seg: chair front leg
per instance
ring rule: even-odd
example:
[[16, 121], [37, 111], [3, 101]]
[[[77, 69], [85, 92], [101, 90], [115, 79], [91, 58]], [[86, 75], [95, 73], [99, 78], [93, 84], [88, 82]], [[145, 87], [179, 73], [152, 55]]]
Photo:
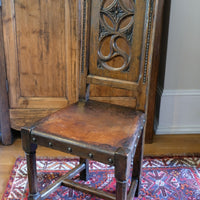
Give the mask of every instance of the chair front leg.
[[127, 150], [120, 148], [115, 154], [115, 169], [116, 187], [116, 200], [127, 200], [128, 181], [129, 176], [130, 172], [131, 162], [131, 154], [125, 151]]
[[32, 143], [31, 142], [31, 137], [30, 130], [26, 129], [22, 129], [22, 143], [24, 151], [25, 151], [27, 164], [27, 169], [29, 188], [29, 194], [28, 199], [31, 200], [35, 200], [40, 198], [40, 195], [38, 191], [37, 182], [37, 178], [36, 161], [36, 153], [37, 145]]
[[116, 179], [116, 200], [127, 200], [127, 186], [128, 188], [127, 180], [123, 181], [122, 181], [118, 179]]
[[33, 153], [26, 153], [27, 167], [28, 178], [29, 186], [29, 195], [28, 199], [30, 200], [34, 200], [38, 199], [40, 195], [39, 194], [37, 186], [37, 178], [36, 163], [36, 159], [35, 152], [31, 152]]
[[141, 178], [142, 165], [143, 157], [143, 148], [144, 138], [144, 134], [142, 130], [142, 132], [136, 149], [135, 155], [133, 159], [133, 165], [132, 180], [138, 180], [138, 185], [136, 190], [135, 197], [138, 197], [139, 193], [139, 192], [141, 181], [140, 182]]

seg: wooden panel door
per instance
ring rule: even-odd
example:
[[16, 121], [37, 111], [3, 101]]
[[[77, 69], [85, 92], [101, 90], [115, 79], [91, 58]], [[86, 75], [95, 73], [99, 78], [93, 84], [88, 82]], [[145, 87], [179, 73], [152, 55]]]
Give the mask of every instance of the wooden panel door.
[[33, 0], [29, 1], [25, 0], [2, 0], [3, 23], [5, 52], [7, 68], [7, 75], [9, 90], [10, 115], [12, 128], [18, 129], [28, 123], [32, 123], [42, 117], [71, 103], [76, 101], [78, 97], [78, 87], [77, 87], [79, 60], [79, 44], [77, 39], [78, 33], [78, 11], [78, 1], [72, 0]]

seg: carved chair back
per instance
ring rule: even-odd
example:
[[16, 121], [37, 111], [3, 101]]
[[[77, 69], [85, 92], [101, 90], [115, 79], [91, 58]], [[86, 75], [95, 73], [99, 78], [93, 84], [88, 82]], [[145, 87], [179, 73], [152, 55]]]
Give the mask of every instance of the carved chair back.
[[145, 111], [145, 107], [147, 99], [147, 92], [150, 74], [153, 44], [154, 29], [152, 29], [154, 21], [154, 15], [155, 1], [151, 0], [82, 0], [80, 9], [82, 22], [81, 27], [81, 69], [81, 78], [80, 97], [84, 98], [86, 93], [86, 98], [88, 98], [88, 85], [91, 84], [111, 87], [112, 88], [119, 88], [127, 91], [131, 91], [132, 98], [134, 98], [134, 107], [138, 110]]

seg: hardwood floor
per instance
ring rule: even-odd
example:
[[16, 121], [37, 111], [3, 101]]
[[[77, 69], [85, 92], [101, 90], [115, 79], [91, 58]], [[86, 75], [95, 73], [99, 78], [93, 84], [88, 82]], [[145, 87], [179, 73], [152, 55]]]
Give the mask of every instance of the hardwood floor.
[[[154, 140], [153, 144], [145, 144], [144, 153], [145, 156], [151, 156], [174, 155], [185, 155], [199, 153], [200, 155], [200, 134], [198, 135], [172, 135], [154, 136]], [[17, 157], [21, 156], [25, 156], [21, 146], [21, 140], [19, 134], [15, 134], [15, 139], [13, 144], [9, 146], [3, 146], [0, 141], [0, 199], [5, 190], [8, 179], [9, 179], [10, 173]], [[41, 156], [45, 157], [47, 156], [52, 157], [56, 157], [60, 156], [63, 157], [65, 156], [70, 157], [70, 155], [53, 150], [38, 146], [37, 156]]]

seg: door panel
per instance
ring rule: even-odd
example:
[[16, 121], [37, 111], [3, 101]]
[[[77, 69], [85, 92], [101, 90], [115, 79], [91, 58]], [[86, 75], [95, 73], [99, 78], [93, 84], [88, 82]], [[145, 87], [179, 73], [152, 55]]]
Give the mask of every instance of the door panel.
[[[29, 114], [31, 119], [34, 112], [38, 115], [39, 110], [45, 115], [44, 109], [56, 110], [76, 101], [78, 99], [79, 61], [78, 25], [78, 1], [70, 0], [47, 0], [43, 1], [37, 0], [2, 0], [3, 21], [5, 50], [7, 69], [7, 76], [9, 88], [10, 115], [12, 112], [12, 119], [16, 120], [15, 116], [22, 116], [25, 108], [27, 118]], [[20, 124], [25, 124], [16, 122], [18, 128], [20, 128]], [[22, 117], [19, 121], [23, 121]], [[16, 114], [19, 111], [20, 115]]]
[[65, 36], [65, 0], [53, 1], [39, 1], [15, 0], [16, 33], [17, 44], [16, 44], [18, 60], [20, 91], [21, 96], [28, 97], [65, 97], [66, 95], [65, 83], [66, 77], [66, 66], [67, 68], [65, 57]]

